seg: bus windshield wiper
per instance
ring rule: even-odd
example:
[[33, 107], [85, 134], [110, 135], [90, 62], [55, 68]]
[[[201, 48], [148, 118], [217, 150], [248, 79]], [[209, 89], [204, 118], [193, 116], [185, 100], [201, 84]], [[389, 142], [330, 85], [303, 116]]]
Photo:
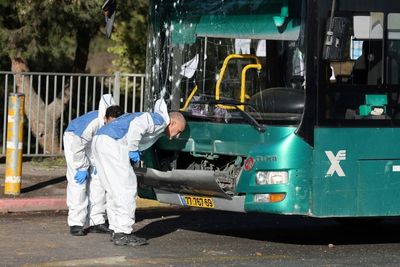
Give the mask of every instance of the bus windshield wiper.
[[243, 118], [250, 124], [260, 132], [265, 132], [265, 127], [264, 127], [257, 122], [256, 119], [247, 112], [243, 110], [242, 110], [235, 105], [236, 110], [239, 111]]
[[218, 104], [224, 105], [233, 106], [241, 115], [247, 122], [260, 132], [265, 132], [265, 127], [264, 127], [258, 123], [256, 119], [247, 112], [239, 108], [238, 106], [243, 105], [251, 105], [249, 104], [240, 102], [236, 100], [226, 99], [217, 100], [213, 99], [214, 100], [202, 101], [192, 101], [193, 104], [203, 104], [220, 105]]

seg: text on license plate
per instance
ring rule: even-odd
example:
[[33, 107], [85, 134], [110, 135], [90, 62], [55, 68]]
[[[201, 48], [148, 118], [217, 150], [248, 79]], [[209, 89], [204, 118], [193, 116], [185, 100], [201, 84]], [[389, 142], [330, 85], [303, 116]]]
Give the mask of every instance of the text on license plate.
[[215, 207], [212, 198], [205, 197], [191, 196], [184, 195], [183, 197], [185, 201], [187, 206], [199, 207], [206, 208], [213, 208]]

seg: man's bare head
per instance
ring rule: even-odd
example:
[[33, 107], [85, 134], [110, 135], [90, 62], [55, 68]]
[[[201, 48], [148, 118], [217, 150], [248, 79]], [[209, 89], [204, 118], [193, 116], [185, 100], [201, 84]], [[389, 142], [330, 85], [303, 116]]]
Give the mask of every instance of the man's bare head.
[[186, 121], [183, 115], [179, 112], [170, 112], [169, 115], [170, 119], [170, 123], [169, 124], [165, 130], [166, 135], [170, 138], [168, 139], [177, 138], [178, 138], [180, 134], [180, 133], [184, 131], [186, 125]]
[[116, 105], [111, 105], [113, 106], [109, 106], [106, 110], [104, 118], [104, 123], [106, 124], [110, 122], [116, 118], [117, 118], [125, 113], [124, 112], [123, 110], [120, 106]]

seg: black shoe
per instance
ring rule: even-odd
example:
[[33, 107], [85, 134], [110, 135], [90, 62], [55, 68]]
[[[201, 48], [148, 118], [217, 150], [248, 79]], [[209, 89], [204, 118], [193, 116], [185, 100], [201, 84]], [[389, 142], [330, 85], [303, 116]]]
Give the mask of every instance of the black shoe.
[[89, 227], [88, 231], [90, 232], [88, 233], [110, 233], [110, 229], [108, 228], [108, 224], [104, 223], [105, 224], [94, 225]]
[[122, 246], [126, 245], [129, 246], [139, 246], [148, 244], [147, 240], [143, 238], [140, 238], [132, 234], [116, 233], [114, 233], [114, 236], [113, 241], [115, 245]]
[[71, 226], [70, 229], [70, 234], [74, 236], [82, 236], [86, 235], [86, 233], [83, 228], [83, 226]]

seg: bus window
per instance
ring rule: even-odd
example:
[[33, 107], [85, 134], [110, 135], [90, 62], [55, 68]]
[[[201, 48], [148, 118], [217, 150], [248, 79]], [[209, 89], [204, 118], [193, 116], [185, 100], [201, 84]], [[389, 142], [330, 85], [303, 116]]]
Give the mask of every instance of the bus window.
[[351, 44], [351, 52], [350, 56], [351, 60], [355, 60], [359, 58], [361, 56], [362, 52], [362, 47], [363, 41], [355, 40], [352, 37]]
[[389, 66], [388, 71], [386, 76], [386, 80], [388, 84], [399, 84], [400, 77], [399, 73], [400, 69], [399, 70], [400, 60], [400, 13], [389, 13], [388, 16], [388, 52], [387, 65]]
[[[330, 120], [358, 120], [362, 121], [375, 120], [388, 121], [394, 119], [400, 119], [399, 106], [400, 101], [398, 84], [400, 77], [399, 73], [400, 53], [400, 14], [395, 13], [385, 14], [381, 12], [359, 13], [345, 12], [336, 16], [342, 16], [352, 23], [345, 41], [345, 51], [342, 51], [343, 57], [339, 59], [325, 61], [325, 81], [327, 85], [327, 90], [323, 101], [325, 106], [324, 117]], [[387, 15], [387, 45], [383, 48], [384, 28], [384, 19]], [[386, 60], [386, 68], [383, 67], [385, 54]]]
[[232, 120], [246, 123], [242, 113], [246, 112], [262, 123], [272, 120], [276, 124], [296, 124], [300, 122], [304, 107], [305, 67], [304, 24], [305, 6], [301, 0], [280, 0], [256, 1], [244, 0], [228, 2], [208, 1], [202, 3], [195, 1], [181, 3], [169, 1], [156, 1], [150, 22], [150, 36], [148, 46], [147, 75], [146, 81], [151, 92], [145, 102], [150, 103], [160, 95], [167, 99], [167, 104], [171, 110], [180, 110], [197, 120], [206, 119], [221, 122], [229, 122], [220, 119], [222, 115], [231, 116]]
[[382, 76], [382, 55], [383, 33], [383, 13], [376, 12], [372, 12], [369, 16], [361, 15], [355, 15], [348, 17], [348, 21], [352, 21], [351, 29], [348, 34], [347, 39], [348, 46], [344, 54], [346, 56], [340, 62], [334, 61], [329, 62], [331, 68], [329, 69], [334, 71], [326, 78], [332, 83], [357, 84], [377, 85], [383, 83]]
[[382, 83], [382, 40], [364, 40], [362, 46], [362, 52], [360, 56], [355, 60], [351, 80], [352, 84], [361, 84], [376, 85]]

